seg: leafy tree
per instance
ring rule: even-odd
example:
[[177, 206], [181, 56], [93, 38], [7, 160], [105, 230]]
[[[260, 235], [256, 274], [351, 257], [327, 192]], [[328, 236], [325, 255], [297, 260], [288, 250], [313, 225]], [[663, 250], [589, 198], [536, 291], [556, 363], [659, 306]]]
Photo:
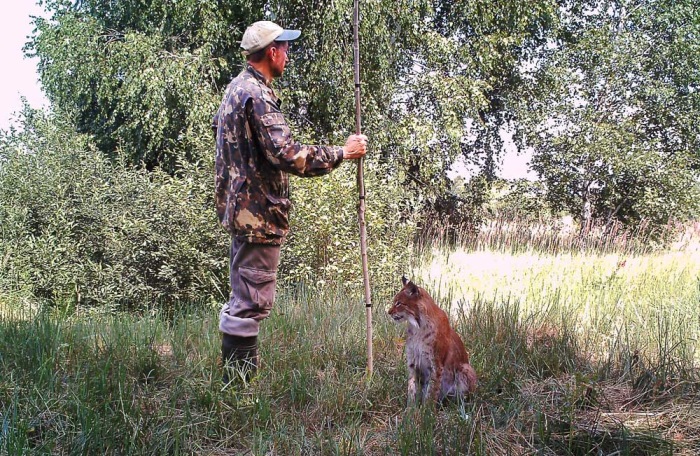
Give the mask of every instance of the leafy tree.
[[117, 2], [49, 0], [42, 3], [51, 15], [50, 19], [36, 18], [36, 34], [26, 48], [29, 54], [39, 57], [39, 72], [43, 87], [54, 106], [71, 114], [79, 132], [93, 135], [99, 148], [110, 157], [116, 156], [118, 150], [136, 164], [145, 164], [150, 170], [159, 165], [172, 172], [180, 160], [195, 161], [207, 153], [202, 141], [211, 136], [210, 121], [221, 95], [211, 88], [224, 84], [230, 75], [241, 67], [240, 56], [234, 53], [235, 36], [239, 36], [251, 17], [261, 14], [260, 8], [253, 8], [250, 2], [240, 1], [224, 7], [215, 1], [122, 0]]
[[[243, 68], [238, 41], [245, 25], [262, 18], [275, 19], [287, 27], [299, 27], [308, 32], [296, 45], [288, 71], [277, 85], [299, 139], [308, 142], [341, 141], [353, 128], [352, 54], [350, 50], [352, 2], [318, 4], [234, 2], [224, 6], [218, 1], [153, 2], [128, 1], [106, 3], [93, 1], [44, 3], [53, 13], [51, 20], [37, 20], [38, 33], [28, 48], [40, 58], [42, 80], [52, 101], [63, 112], [72, 113], [77, 130], [92, 135], [99, 149], [110, 157], [126, 157], [130, 164], [145, 163], [149, 169], [163, 169], [180, 178], [190, 178], [193, 171], [198, 184], [211, 183], [214, 144], [209, 125], [226, 83]], [[282, 269], [286, 278], [341, 277], [359, 277], [358, 273], [349, 271], [354, 259], [350, 253], [357, 242], [346, 232], [356, 227], [355, 199], [347, 184], [354, 186], [354, 168], [346, 164], [347, 171], [319, 181], [294, 180], [293, 228], [307, 236], [291, 237]], [[369, 190], [368, 219], [375, 264], [384, 271], [384, 278], [388, 270], [397, 270], [405, 255], [396, 253], [396, 245], [404, 249], [413, 229], [412, 208], [394, 200], [390, 194], [400, 199], [398, 181], [387, 175], [386, 169], [370, 158], [367, 178], [374, 186]], [[396, 79], [388, 76], [390, 69], [374, 53], [367, 51], [363, 79], [369, 88], [364, 103], [368, 112], [380, 112], [375, 106], [386, 105]], [[365, 128], [388, 132], [390, 122], [379, 116], [366, 115]], [[366, 31], [380, 33], [381, 21], [372, 24], [375, 15], [367, 15]], [[376, 2], [379, 8], [397, 8], [393, 1]], [[381, 151], [383, 137], [377, 134], [375, 149]], [[221, 236], [221, 231], [212, 223], [211, 230]], [[389, 39], [373, 44], [389, 46]], [[337, 250], [323, 255], [330, 245]], [[213, 193], [203, 186], [204, 196]]]
[[698, 173], [700, 162], [700, 124], [697, 120], [700, 106], [700, 75], [696, 64], [700, 55], [700, 11], [689, 1], [644, 0], [573, 2], [563, 9], [562, 29], [557, 40], [550, 42], [533, 64], [532, 79], [533, 96], [524, 101], [521, 118], [526, 128], [528, 143], [534, 147], [533, 168], [548, 186], [547, 197], [555, 209], [565, 209], [579, 218], [593, 217], [633, 224], [645, 218], [658, 225], [672, 218], [684, 219], [698, 212]]
[[[237, 42], [246, 24], [265, 17], [306, 31], [291, 55], [292, 63], [279, 87], [296, 127], [318, 141], [338, 141], [353, 129], [352, 40], [352, 1], [273, 1], [269, 2], [196, 0], [120, 0], [116, 2], [48, 0], [43, 3], [52, 16], [49, 20], [37, 19], [37, 33], [27, 50], [40, 58], [41, 81], [54, 105], [73, 113], [78, 131], [94, 134], [99, 148], [112, 157], [119, 148], [135, 163], [145, 162], [149, 169], [159, 164], [172, 171], [180, 160], [195, 160], [210, 152], [201, 147], [208, 133], [208, 122], [226, 83], [243, 65]], [[457, 3], [432, 0], [366, 0], [362, 2], [361, 40], [364, 122], [366, 132], [371, 136], [373, 152], [398, 173], [418, 200], [432, 201], [451, 185], [444, 175], [460, 153], [483, 169], [488, 181], [492, 179], [502, 148], [500, 130], [513, 121], [507, 95], [519, 86], [518, 62], [537, 47], [556, 18], [554, 0], [536, 2], [523, 7], [522, 2], [485, 0]]]
[[460, 153], [467, 163], [477, 165], [488, 181], [493, 181], [503, 152], [503, 131], [517, 129], [514, 100], [520, 100], [522, 96], [522, 75], [520, 71], [521, 62], [529, 58], [539, 50], [558, 23], [558, 2], [543, 0], [525, 3], [516, 0], [500, 1], [479, 0], [466, 2], [433, 1], [433, 16], [427, 26], [432, 28], [436, 34], [449, 44], [442, 49], [428, 48], [425, 53], [432, 65], [431, 70], [437, 70], [438, 79], [443, 79], [448, 92], [430, 108], [436, 112], [444, 111], [446, 106], [452, 108], [458, 134]]
[[[517, 99], [520, 75], [517, 70], [521, 59], [533, 52], [556, 20], [556, 4], [552, 1], [529, 2], [526, 6], [520, 2], [484, 1], [464, 2], [429, 1], [423, 8], [421, 18], [411, 26], [417, 31], [409, 61], [397, 68], [400, 82], [390, 114], [399, 138], [407, 138], [405, 147], [388, 156], [405, 172], [405, 184], [417, 195], [428, 213], [441, 217], [469, 219], [467, 225], [478, 225], [483, 204], [503, 153], [502, 130], [513, 126], [513, 99]], [[459, 157], [480, 171], [471, 184], [472, 190], [467, 197], [460, 197], [452, 182], [446, 177], [450, 168]]]

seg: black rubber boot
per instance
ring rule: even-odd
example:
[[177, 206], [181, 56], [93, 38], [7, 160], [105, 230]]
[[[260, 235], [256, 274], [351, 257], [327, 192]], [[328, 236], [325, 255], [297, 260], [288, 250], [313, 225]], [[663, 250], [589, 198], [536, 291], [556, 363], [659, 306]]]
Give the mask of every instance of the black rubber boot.
[[232, 381], [238, 378], [248, 382], [256, 374], [258, 365], [257, 346], [257, 336], [245, 337], [234, 336], [226, 333], [222, 333], [222, 347], [223, 383], [228, 384]]

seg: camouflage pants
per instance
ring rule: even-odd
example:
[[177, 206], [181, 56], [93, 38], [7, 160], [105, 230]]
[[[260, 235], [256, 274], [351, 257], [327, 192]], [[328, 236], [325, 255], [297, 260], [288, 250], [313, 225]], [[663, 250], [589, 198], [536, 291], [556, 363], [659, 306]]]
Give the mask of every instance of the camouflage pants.
[[232, 335], [242, 337], [258, 336], [259, 330], [259, 322], [268, 317], [274, 304], [277, 268], [279, 263], [280, 253], [280, 246], [248, 243], [232, 238], [230, 254], [230, 279], [231, 293], [229, 301], [221, 309], [219, 329], [223, 332]]

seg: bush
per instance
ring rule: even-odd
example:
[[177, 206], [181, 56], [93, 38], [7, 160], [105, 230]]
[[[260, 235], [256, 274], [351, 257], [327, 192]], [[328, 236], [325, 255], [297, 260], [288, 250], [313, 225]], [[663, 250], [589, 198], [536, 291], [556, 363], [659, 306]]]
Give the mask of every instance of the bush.
[[[356, 166], [354, 162], [343, 164], [329, 176], [311, 179], [292, 179], [292, 198], [294, 206], [291, 216], [291, 232], [288, 244], [283, 248], [282, 279], [289, 282], [312, 282], [340, 281], [356, 285], [362, 284], [362, 273], [358, 213], [358, 192], [356, 182]], [[371, 283], [380, 287], [387, 284], [395, 285], [401, 273], [405, 271], [412, 253], [412, 241], [416, 228], [416, 218], [396, 180], [386, 174], [380, 165], [374, 165], [368, 162], [365, 167], [366, 207], [365, 218], [368, 242], [368, 257]]]
[[552, 217], [552, 211], [547, 205], [545, 197], [546, 189], [543, 183], [538, 181], [530, 181], [526, 179], [518, 179], [509, 181], [498, 181], [494, 183], [490, 200], [488, 203], [488, 208], [491, 218], [498, 218], [519, 219], [530, 222], [546, 220]]
[[117, 308], [129, 308], [156, 303], [165, 305], [184, 300], [220, 300], [228, 294], [227, 271], [228, 238], [216, 229], [215, 213], [212, 209], [211, 173], [208, 166], [185, 165], [180, 179], [158, 171], [149, 172], [106, 160], [87, 136], [77, 135], [57, 118], [49, 118], [38, 112], [26, 111], [24, 132], [12, 132], [0, 139], [0, 219], [2, 262], [0, 273], [0, 289], [6, 293], [12, 291], [55, 305], [96, 305]]

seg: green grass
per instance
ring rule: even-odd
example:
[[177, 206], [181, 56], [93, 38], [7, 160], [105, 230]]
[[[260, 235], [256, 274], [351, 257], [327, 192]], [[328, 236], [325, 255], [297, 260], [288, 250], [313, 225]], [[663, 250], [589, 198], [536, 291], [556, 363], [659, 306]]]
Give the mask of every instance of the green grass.
[[649, 362], [667, 364], [675, 361], [689, 368], [696, 366], [700, 359], [697, 341], [700, 337], [700, 323], [697, 310], [700, 303], [700, 251], [677, 251], [636, 256], [612, 254], [569, 254], [553, 256], [534, 253], [507, 254], [487, 251], [473, 252], [454, 250], [446, 254], [444, 250], [437, 253], [415, 273], [458, 315], [475, 303], [486, 300], [496, 303], [516, 303], [521, 318], [529, 318], [532, 328], [554, 326], [572, 330], [582, 352], [596, 362], [618, 355], [623, 343], [625, 350], [639, 352]]
[[583, 455], [696, 454], [700, 449], [700, 432], [698, 360], [700, 255], [695, 252], [630, 256], [505, 254], [441, 249], [425, 259], [413, 275], [448, 309], [472, 356], [472, 362], [480, 377], [479, 391], [471, 401], [439, 407], [406, 407], [406, 371], [403, 355], [403, 328], [390, 322], [383, 310], [395, 290], [375, 290], [374, 377], [366, 378], [364, 305], [361, 292], [330, 287], [314, 292], [309, 289], [281, 290], [272, 316], [263, 325], [261, 336], [262, 373], [252, 385], [221, 390], [219, 359], [218, 309], [195, 304], [171, 313], [110, 314], [82, 311], [67, 313], [29, 311], [16, 303], [0, 303], [0, 454], [89, 454], [412, 455], [503, 454]]

